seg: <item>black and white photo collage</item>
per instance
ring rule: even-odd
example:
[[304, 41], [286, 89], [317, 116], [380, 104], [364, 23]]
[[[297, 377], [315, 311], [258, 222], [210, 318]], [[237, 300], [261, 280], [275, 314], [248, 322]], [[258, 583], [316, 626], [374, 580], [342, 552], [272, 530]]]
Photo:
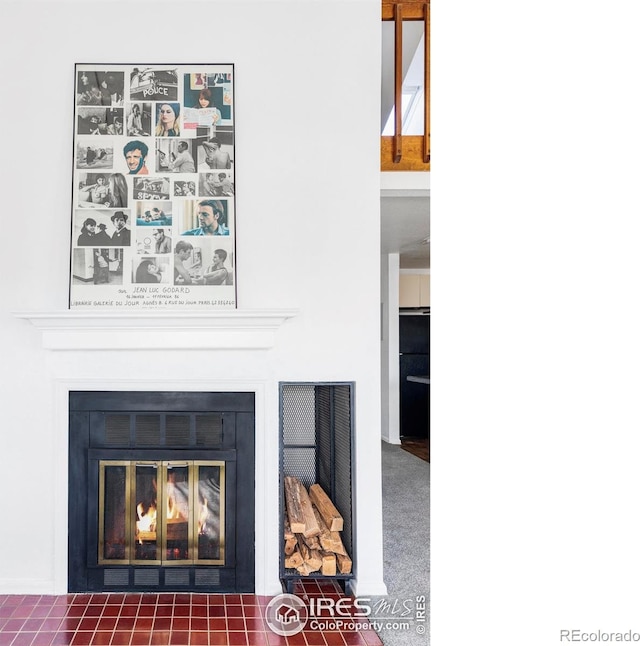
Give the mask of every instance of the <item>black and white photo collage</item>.
[[236, 307], [235, 264], [234, 65], [75, 65], [75, 112], [70, 306], [82, 308], [199, 309]]

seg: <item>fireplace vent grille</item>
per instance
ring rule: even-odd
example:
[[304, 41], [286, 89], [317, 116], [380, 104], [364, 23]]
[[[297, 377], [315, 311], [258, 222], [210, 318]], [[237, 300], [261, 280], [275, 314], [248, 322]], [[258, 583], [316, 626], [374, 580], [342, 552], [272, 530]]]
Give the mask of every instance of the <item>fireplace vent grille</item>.
[[169, 569], [165, 571], [165, 586], [171, 587], [174, 586], [189, 586], [189, 570], [184, 569], [176, 570], [169, 570]]
[[223, 441], [222, 428], [222, 417], [219, 415], [195, 415], [196, 439], [196, 445], [200, 447], [208, 447], [221, 445]]
[[190, 417], [186, 415], [167, 415], [166, 420], [166, 440], [167, 444], [175, 447], [184, 446], [188, 446], [190, 443]]
[[196, 570], [195, 575], [195, 586], [201, 586], [212, 587], [220, 585], [220, 570]]
[[113, 414], [105, 413], [104, 418], [104, 435], [101, 441], [98, 435], [93, 438], [94, 445], [117, 448], [142, 447], [183, 447], [216, 448], [222, 446], [224, 438], [223, 423], [223, 414], [213, 413], [189, 415], [163, 414]]
[[138, 446], [158, 446], [161, 442], [161, 436], [160, 415], [137, 415], [135, 423], [135, 444]]
[[130, 442], [130, 415], [124, 415], [110, 414], [105, 416], [105, 443], [110, 446], [128, 446]]
[[159, 586], [159, 570], [140, 569], [136, 569], [134, 572], [134, 585], [139, 586]]
[[113, 569], [109, 570], [104, 570], [104, 586], [128, 587], [129, 583], [129, 571], [122, 569]]

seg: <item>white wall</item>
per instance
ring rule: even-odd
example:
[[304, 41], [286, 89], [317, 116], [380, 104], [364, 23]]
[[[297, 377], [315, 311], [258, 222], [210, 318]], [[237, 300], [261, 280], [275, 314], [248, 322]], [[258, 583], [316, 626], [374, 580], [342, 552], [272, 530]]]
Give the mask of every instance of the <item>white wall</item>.
[[381, 255], [382, 269], [381, 273], [382, 323], [382, 350], [381, 354], [382, 412], [381, 417], [382, 439], [393, 444], [400, 444], [400, 392], [399, 381], [400, 377], [399, 356], [399, 253]]
[[[66, 513], [60, 491], [66, 477], [56, 470], [65, 465], [60, 428], [60, 388], [71, 381], [131, 379], [134, 387], [171, 384], [189, 377], [190, 390], [226, 379], [264, 384], [264, 437], [260, 438], [266, 465], [259, 484], [264, 501], [265, 528], [258, 528], [257, 548], [265, 570], [257, 581], [260, 594], [277, 593], [278, 528], [277, 513], [277, 381], [356, 381], [356, 506], [358, 593], [383, 594], [382, 567], [380, 460], [380, 362], [376, 350], [379, 346], [379, 135], [380, 32], [378, 0], [319, 2], [179, 2], [3, 2], [0, 6], [0, 42], [5, 62], [2, 84], [3, 153], [0, 159], [4, 246], [0, 261], [4, 287], [0, 315], [4, 333], [0, 341], [3, 360], [2, 417], [2, 467], [6, 493], [0, 497], [0, 592], [60, 592], [60, 571], [64, 569], [59, 516]], [[21, 310], [55, 311], [67, 309], [69, 256], [74, 62], [151, 63], [235, 63], [236, 78], [237, 283], [239, 308], [299, 308], [299, 315], [280, 329], [276, 347], [269, 351], [200, 351], [171, 356], [161, 352], [99, 352], [89, 357], [80, 352], [53, 358], [41, 349], [39, 331], [11, 314]], [[24, 509], [41, 509], [35, 521]]]

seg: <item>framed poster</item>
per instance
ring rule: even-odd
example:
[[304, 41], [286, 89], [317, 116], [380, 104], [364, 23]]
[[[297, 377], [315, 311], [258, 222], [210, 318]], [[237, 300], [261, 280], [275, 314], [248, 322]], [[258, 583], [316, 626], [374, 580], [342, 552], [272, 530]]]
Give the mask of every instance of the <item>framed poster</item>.
[[97, 310], [192, 310], [236, 308], [235, 231], [234, 69], [232, 64], [206, 65], [139, 65], [79, 64], [75, 66], [73, 175], [71, 231], [70, 308]]

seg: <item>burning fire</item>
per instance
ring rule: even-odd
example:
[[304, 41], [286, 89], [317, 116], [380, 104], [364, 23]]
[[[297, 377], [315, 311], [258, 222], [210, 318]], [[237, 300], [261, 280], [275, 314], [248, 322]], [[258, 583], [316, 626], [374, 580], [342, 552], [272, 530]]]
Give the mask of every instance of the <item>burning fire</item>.
[[[169, 520], [186, 520], [186, 519], [182, 512], [178, 503], [178, 498], [181, 494], [180, 490], [176, 487], [173, 474], [169, 474], [167, 482], [167, 499], [166, 518]], [[183, 499], [183, 506], [185, 502]]]
[[[139, 503], [136, 508], [138, 519], [136, 523], [136, 528], [138, 536], [143, 532], [155, 532], [156, 530], [157, 511], [155, 505], [151, 504], [145, 513], [143, 504]], [[142, 543], [141, 537], [138, 542]]]

